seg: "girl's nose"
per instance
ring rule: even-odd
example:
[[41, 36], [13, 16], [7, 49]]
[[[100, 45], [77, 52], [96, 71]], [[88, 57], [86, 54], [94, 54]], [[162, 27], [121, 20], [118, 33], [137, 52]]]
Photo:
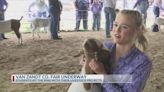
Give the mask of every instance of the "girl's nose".
[[115, 32], [121, 32], [121, 27], [119, 25], [115, 27]]

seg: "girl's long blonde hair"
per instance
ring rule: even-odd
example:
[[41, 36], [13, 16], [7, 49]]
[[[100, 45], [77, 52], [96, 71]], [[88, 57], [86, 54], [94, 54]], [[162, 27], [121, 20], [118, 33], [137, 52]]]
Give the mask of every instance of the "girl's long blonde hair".
[[136, 48], [137, 46], [140, 50], [145, 51], [146, 50], [148, 45], [148, 41], [145, 36], [144, 34], [147, 30], [146, 29], [143, 21], [143, 17], [141, 13], [137, 11], [133, 10], [123, 10], [118, 13], [120, 13], [131, 17], [131, 19], [133, 19], [136, 26], [138, 32], [137, 37], [135, 42]]

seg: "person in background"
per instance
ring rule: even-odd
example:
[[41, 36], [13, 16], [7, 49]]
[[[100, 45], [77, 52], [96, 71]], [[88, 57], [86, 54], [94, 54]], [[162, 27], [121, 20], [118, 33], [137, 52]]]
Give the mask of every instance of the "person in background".
[[[7, 10], [8, 6], [8, 4], [6, 0], [0, 0], [0, 21], [3, 20], [5, 20], [5, 11]], [[4, 34], [0, 34], [0, 39], [2, 40], [3, 39], [7, 39]]]
[[59, 28], [58, 29], [59, 25], [59, 22], [62, 9], [61, 4], [62, 3], [58, 0], [49, 0], [49, 14], [51, 18], [50, 33], [51, 31], [51, 38], [55, 40], [59, 40], [63, 39], [58, 36], [58, 32]]
[[144, 22], [145, 26], [146, 24], [147, 14], [147, 10], [149, 6], [149, 1], [147, 0], [137, 0], [136, 3], [135, 3], [133, 8], [137, 8], [138, 11], [143, 14]]
[[[154, 17], [155, 17], [154, 21], [160, 16], [160, 10], [164, 10], [162, 7], [162, 4], [164, 1], [162, 3], [162, 0], [151, 0], [149, 1], [151, 6], [152, 5], [153, 5], [153, 9]], [[153, 26], [152, 24], [151, 31], [154, 32], [158, 32], [159, 30], [159, 29], [158, 25], [154, 22]]]
[[[63, 9], [63, 6], [60, 0], [59, 0], [59, 4], [61, 12], [60, 11], [60, 16], [61, 16], [61, 13]], [[59, 22], [58, 27], [58, 31], [60, 31], [60, 25], [61, 17], [60, 17], [59, 18]]]
[[[148, 80], [152, 67], [152, 63], [144, 51], [145, 51], [148, 45], [147, 39], [145, 38], [144, 33], [146, 30], [144, 25], [142, 16], [138, 11], [132, 10], [123, 10], [119, 12], [114, 23], [112, 34], [113, 42], [109, 41], [106, 41], [104, 44], [106, 48], [110, 49], [111, 53], [110, 60], [109, 62], [111, 63], [112, 67], [110, 67], [112, 72], [111, 74], [118, 75], [122, 74], [122, 75], [126, 74], [127, 75], [131, 75], [132, 77], [132, 82], [130, 83], [102, 83], [103, 92], [142, 92], [146, 84], [147, 79]], [[102, 63], [97, 61], [94, 59], [93, 58], [89, 64], [90, 68], [97, 74], [102, 74], [106, 75], [107, 73]]]
[[160, 9], [162, 9], [162, 0], [151, 0], [150, 4], [151, 3], [152, 6], [153, 4], [153, 11], [155, 18], [155, 19], [160, 16]]
[[78, 31], [80, 26], [80, 21], [83, 20], [83, 26], [84, 30], [88, 30], [88, 14], [89, 4], [89, 0], [75, 0], [74, 4], [76, 9], [76, 25], [75, 30]]
[[100, 30], [101, 18], [101, 13], [103, 5], [103, 2], [99, 0], [93, 0], [93, 3], [91, 3], [91, 10], [93, 14], [93, 24], [92, 29], [94, 32], [95, 28], [97, 28], [95, 29], [99, 31]]
[[35, 10], [36, 12], [36, 17], [47, 17], [48, 6], [47, 5], [44, 0], [36, 0], [30, 4], [28, 8], [29, 13], [30, 12], [33, 12], [31, 8], [35, 9], [33, 8], [37, 9]]
[[105, 25], [105, 33], [107, 38], [111, 37], [110, 32], [111, 30], [112, 32], [113, 24], [113, 23], [115, 19], [116, 14], [115, 13], [115, 9], [117, 0], [104, 0], [103, 3], [105, 15], [105, 22], [106, 20]]

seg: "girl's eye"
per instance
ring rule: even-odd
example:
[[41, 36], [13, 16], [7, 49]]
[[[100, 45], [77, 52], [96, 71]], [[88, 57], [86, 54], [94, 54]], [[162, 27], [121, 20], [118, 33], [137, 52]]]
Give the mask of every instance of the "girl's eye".
[[129, 27], [125, 25], [122, 25], [121, 28], [124, 29], [128, 29]]
[[119, 28], [121, 30], [128, 30], [129, 28], [129, 26], [125, 24], [121, 24], [119, 25], [118, 23], [114, 23], [113, 26], [115, 28]]
[[116, 23], [113, 24], [115, 28], [116, 27], [119, 25]]

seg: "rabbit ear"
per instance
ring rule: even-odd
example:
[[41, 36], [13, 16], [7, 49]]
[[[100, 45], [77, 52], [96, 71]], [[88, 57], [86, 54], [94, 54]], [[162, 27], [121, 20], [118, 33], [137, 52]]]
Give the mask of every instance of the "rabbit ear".
[[83, 53], [84, 55], [84, 51], [82, 50], [80, 50], [78, 54], [74, 55], [74, 57], [78, 57], [82, 55]]

